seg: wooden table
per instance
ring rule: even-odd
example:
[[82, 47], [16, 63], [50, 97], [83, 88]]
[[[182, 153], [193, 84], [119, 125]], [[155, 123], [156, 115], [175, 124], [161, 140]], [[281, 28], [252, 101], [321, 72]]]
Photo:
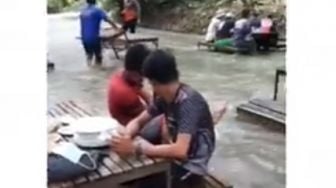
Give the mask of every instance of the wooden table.
[[285, 66], [281, 67], [280, 67], [276, 69], [275, 77], [274, 90], [274, 94], [273, 99], [274, 101], [277, 100], [278, 87], [279, 77], [282, 76], [286, 76], [286, 70]]
[[[144, 156], [138, 158], [134, 157], [122, 158], [116, 153], [112, 151], [109, 151], [109, 157], [105, 157], [99, 165], [99, 169], [86, 176], [81, 177], [71, 181], [53, 184], [49, 184], [47, 188], [70, 188], [74, 187], [79, 188], [108, 188], [117, 187], [121, 184], [138, 179], [157, 173], [163, 172], [167, 174], [167, 179], [170, 179], [170, 162], [166, 160], [154, 158], [151, 158]], [[55, 119], [65, 115], [69, 115], [76, 119], [78, 118], [92, 116], [93, 113], [89, 112], [71, 100], [66, 102], [58, 103], [53, 107], [48, 110], [48, 118]], [[167, 187], [171, 188], [170, 181], [167, 181]], [[70, 141], [69, 138], [61, 137], [66, 141]]]
[[119, 52], [127, 49], [131, 46], [135, 44], [148, 42], [153, 44], [157, 49], [159, 45], [159, 39], [158, 37], [154, 37], [138, 36], [140, 35], [135, 36], [131, 36], [127, 35], [127, 32], [122, 32], [116, 33], [114, 29], [108, 28], [104, 28], [101, 32], [100, 38], [102, 43], [102, 47], [106, 49], [112, 49], [117, 59], [120, 59]]

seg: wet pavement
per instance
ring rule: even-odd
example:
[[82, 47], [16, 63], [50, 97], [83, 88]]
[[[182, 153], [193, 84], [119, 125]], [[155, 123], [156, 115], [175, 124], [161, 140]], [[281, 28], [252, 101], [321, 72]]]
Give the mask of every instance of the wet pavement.
[[[271, 98], [273, 94], [274, 75], [276, 67], [285, 65], [285, 55], [282, 51], [266, 55], [246, 56], [230, 55], [197, 50], [195, 43], [203, 37], [191, 34], [184, 34], [145, 29], [139, 29], [139, 33], [160, 37], [160, 47], [170, 49], [176, 56], [182, 80], [200, 91], [206, 98], [213, 109], [224, 100], [228, 101], [230, 105], [229, 111], [223, 120], [216, 126], [217, 136], [217, 147], [210, 163], [210, 169], [215, 175], [228, 181], [237, 188], [284, 188], [286, 183], [286, 151], [286, 140], [284, 134], [270, 131], [265, 129], [261, 126], [245, 122], [237, 121], [236, 116], [236, 106], [247, 101], [250, 97], [262, 97]], [[107, 116], [106, 97], [106, 87], [108, 78], [122, 63], [114, 58], [111, 52], [104, 53], [104, 65], [103, 69], [95, 68], [90, 68], [86, 66], [85, 58], [80, 41], [75, 38], [79, 35], [79, 21], [71, 17], [51, 16], [48, 19], [48, 58], [55, 63], [55, 71], [48, 74], [48, 101], [49, 105], [65, 100], [73, 100], [85, 102], [101, 114]], [[280, 81], [279, 101], [285, 101], [285, 95], [283, 88], [283, 79]]]

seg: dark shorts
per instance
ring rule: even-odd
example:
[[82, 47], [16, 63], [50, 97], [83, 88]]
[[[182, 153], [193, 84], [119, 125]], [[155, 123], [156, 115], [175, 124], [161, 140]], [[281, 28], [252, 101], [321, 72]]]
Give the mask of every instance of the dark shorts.
[[161, 130], [162, 116], [157, 116], [147, 123], [140, 132], [140, 136], [153, 144], [160, 144], [162, 139], [161, 138]]
[[130, 33], [134, 33], [136, 32], [137, 20], [138, 19], [135, 19], [130, 21], [124, 22], [123, 26], [123, 30], [126, 32], [127, 32], [129, 28], [130, 32]]
[[[171, 167], [171, 184], [173, 188], [205, 188], [205, 184], [203, 176], [198, 175], [194, 174], [178, 165], [172, 162]], [[161, 128], [162, 120], [163, 116], [161, 115], [154, 118], [145, 125], [141, 131], [140, 136], [153, 144], [160, 144], [162, 139], [161, 138]], [[167, 184], [166, 174], [160, 173], [161, 174], [156, 174], [146, 178], [142, 179], [139, 183], [137, 187], [140, 188], [156, 187], [160, 187], [165, 188]]]
[[278, 39], [278, 33], [256, 33], [252, 35], [256, 42], [257, 48], [257, 50], [264, 50], [268, 51], [269, 49], [269, 47], [275, 47], [277, 43]]
[[97, 62], [102, 62], [102, 50], [100, 40], [96, 40], [98, 41], [82, 41], [83, 46], [85, 51], [88, 58], [91, 59], [92, 59], [94, 55], [95, 57]]

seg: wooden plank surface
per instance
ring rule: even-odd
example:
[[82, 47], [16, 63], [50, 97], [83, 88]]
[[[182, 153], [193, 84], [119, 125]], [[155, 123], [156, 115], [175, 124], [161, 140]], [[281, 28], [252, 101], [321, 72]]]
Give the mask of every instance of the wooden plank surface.
[[268, 110], [285, 115], [286, 115], [286, 106], [285, 102], [283, 102], [275, 101], [270, 99], [266, 99], [254, 98], [256, 99], [252, 99], [248, 102], [250, 103], [257, 106], [268, 109]]
[[[87, 177], [88, 180], [93, 181], [102, 177], [100, 175], [98, 172], [98, 171], [99, 170], [95, 171], [89, 174]], [[99, 166], [101, 165], [100, 163]]]
[[52, 118], [56, 117], [55, 116], [54, 112], [51, 110], [48, 111], [48, 116]]
[[100, 167], [98, 169], [99, 174], [103, 177], [106, 177], [112, 175], [111, 171], [105, 166], [104, 165], [100, 165]]
[[[117, 178], [118, 182], [127, 181], [133, 178], [141, 177], [144, 175], [148, 175], [148, 173], [155, 172], [159, 170], [164, 171], [163, 166], [168, 164], [168, 162], [161, 159], [151, 159], [147, 157], [143, 156], [139, 158], [133, 157], [122, 158], [114, 152], [110, 152], [108, 157], [105, 158], [99, 166], [99, 167], [96, 171], [91, 173], [86, 177], [84, 176], [76, 179], [72, 182], [65, 182], [57, 184], [48, 185], [48, 188], [59, 188], [84, 187], [90, 187], [89, 182], [96, 182], [91, 186], [100, 185], [105, 185], [101, 188], [107, 188], [114, 182], [108, 178], [110, 175], [112, 179]], [[74, 101], [69, 101], [63, 102], [57, 104], [53, 107], [48, 110], [48, 118], [59, 118], [63, 116], [68, 115], [76, 119], [81, 117], [85, 117], [92, 116], [93, 113], [86, 110], [81, 106], [77, 105]], [[64, 137], [62, 138], [68, 141], [71, 141], [71, 137]], [[97, 182], [108, 182], [108, 184], [101, 184]], [[102, 180], [107, 178], [109, 180]]]
[[79, 111], [78, 112], [82, 113], [83, 117], [85, 115], [90, 116], [94, 115], [91, 113], [87, 110], [86, 110], [82, 107], [81, 107], [75, 103], [75, 102], [70, 100], [68, 103], [70, 105], [75, 109]]
[[124, 171], [129, 171], [133, 169], [132, 166], [119, 156], [114, 152], [110, 152], [110, 158], [114, 163], [118, 164], [119, 167]]
[[247, 104], [243, 104], [238, 107], [238, 111], [240, 110], [248, 112], [260, 117], [267, 119], [283, 124], [285, 124], [285, 116], [282, 114], [277, 113], [269, 110], [265, 108], [261, 107], [249, 103]]
[[150, 165], [155, 163], [156, 162], [152, 159], [147, 157], [148, 156], [143, 155], [139, 156], [138, 160], [139, 159], [144, 165]]
[[70, 114], [75, 117], [85, 117], [85, 114], [84, 114], [79, 111], [75, 109], [69, 104], [65, 102], [61, 103], [60, 102], [60, 106], [61, 106], [69, 112], [69, 114]]
[[113, 173], [111, 174], [115, 174], [122, 173], [123, 171], [123, 169], [118, 166], [119, 165], [114, 162], [108, 157], [106, 157], [105, 159], [104, 157], [103, 164]]
[[84, 177], [80, 177], [74, 180], [74, 184], [77, 185], [75, 184], [80, 184], [88, 182], [88, 179], [87, 178], [83, 176]]
[[71, 181], [67, 181], [69, 182], [62, 183], [62, 188], [73, 188], [74, 186], [74, 185]]
[[229, 184], [226, 184], [221, 182], [211, 175], [207, 176], [205, 176], [206, 187], [209, 188], [233, 188], [233, 186]]
[[[148, 42], [157, 41], [160, 39], [157, 37], [150, 36], [144, 35], [138, 34], [138, 33], [134, 35], [127, 35], [127, 33], [122, 33], [115, 31], [117, 30], [106, 28], [108, 29], [105, 29], [101, 30], [100, 37], [103, 40], [111, 40], [111, 39], [115, 41], [124, 41], [128, 40], [130, 42]], [[127, 40], [126, 38], [127, 36]]]
[[60, 184], [52, 183], [54, 184], [50, 184], [49, 183], [48, 188], [62, 188], [62, 185]]

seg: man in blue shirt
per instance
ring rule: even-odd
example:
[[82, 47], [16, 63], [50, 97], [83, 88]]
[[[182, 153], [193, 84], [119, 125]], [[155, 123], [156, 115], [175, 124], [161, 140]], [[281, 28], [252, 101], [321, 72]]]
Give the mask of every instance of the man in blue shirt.
[[87, 0], [87, 6], [81, 11], [80, 15], [81, 37], [84, 49], [86, 53], [87, 57], [88, 65], [90, 65], [94, 56], [95, 56], [96, 64], [101, 65], [102, 61], [102, 56], [100, 38], [99, 39], [100, 27], [101, 21], [103, 20], [109, 23], [113, 28], [118, 29], [118, 28], [114, 22], [110, 19], [102, 9], [96, 6], [96, 0]]

